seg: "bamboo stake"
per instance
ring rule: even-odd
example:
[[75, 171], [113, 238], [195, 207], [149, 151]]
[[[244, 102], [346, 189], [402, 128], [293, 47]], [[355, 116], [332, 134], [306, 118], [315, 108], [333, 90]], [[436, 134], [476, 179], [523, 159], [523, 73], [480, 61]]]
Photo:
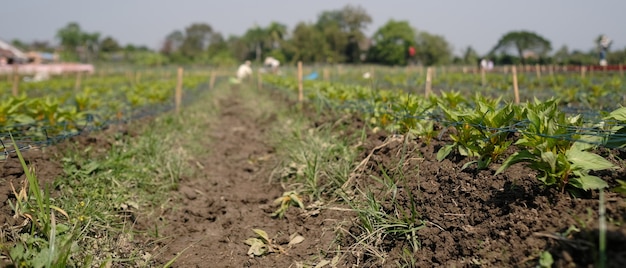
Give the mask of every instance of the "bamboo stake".
[[216, 71], [212, 71], [214, 72], [211, 72], [210, 78], [209, 89], [213, 89], [214, 87], [215, 82], [216, 78]]
[[512, 66], [513, 84], [514, 94], [515, 100], [515, 104], [519, 104], [520, 102], [519, 92], [517, 76], [516, 66]]
[[586, 66], [581, 66], [580, 70], [581, 74], [581, 78], [584, 79], [585, 77], [586, 70]]
[[303, 78], [302, 61], [298, 61], [297, 67], [298, 74], [297, 72], [298, 78], [298, 93], [299, 91], [298, 97], [299, 103], [302, 104], [303, 102]]
[[622, 64], [621, 63], [618, 65], [619, 71], [621, 76], [624, 76], [624, 73]]
[[14, 64], [13, 67], [13, 77], [12, 92], [13, 96], [18, 96], [19, 92], [19, 77], [18, 68], [17, 64]]
[[431, 67], [428, 67], [426, 73], [425, 93], [425, 97], [428, 98], [432, 91], [431, 85], [432, 81], [431, 74], [432, 76], [432, 71]]
[[79, 92], [81, 87], [82, 73], [82, 71], [78, 71], [76, 75], [75, 86], [74, 88], [75, 92]]
[[177, 76], [177, 83], [175, 95], [175, 112], [178, 113], [180, 112], [180, 108], [182, 99], [182, 95], [183, 77], [183, 68], [179, 66]]
[[538, 79], [541, 79], [541, 68], [539, 64], [536, 64], [535, 67], [536, 71], [536, 75]]
[[481, 68], [481, 76], [482, 86], [485, 87], [487, 82], [486, 79], [486, 73], [485, 68]]

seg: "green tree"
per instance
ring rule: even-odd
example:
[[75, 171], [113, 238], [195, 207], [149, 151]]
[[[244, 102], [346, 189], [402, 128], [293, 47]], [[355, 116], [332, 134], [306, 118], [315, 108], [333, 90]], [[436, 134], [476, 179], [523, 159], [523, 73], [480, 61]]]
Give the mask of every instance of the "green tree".
[[320, 32], [324, 34], [327, 45], [327, 51], [318, 51], [322, 54], [328, 55], [330, 60], [338, 62], [359, 62], [363, 51], [363, 47], [367, 40], [364, 31], [372, 21], [371, 16], [362, 7], [358, 6], [346, 5], [340, 10], [325, 11], [320, 14], [317, 21], [316, 26]]
[[545, 57], [547, 53], [551, 50], [551, 42], [536, 33], [527, 31], [513, 31], [507, 33], [501, 37], [497, 44], [494, 47], [489, 54], [494, 54], [498, 51], [505, 54], [510, 50], [513, 49], [517, 54], [522, 63], [526, 63], [526, 58], [531, 55], [533, 55], [539, 58]]
[[205, 23], [195, 23], [185, 28], [185, 36], [180, 49], [183, 55], [193, 60], [196, 56], [197, 57], [201, 56], [209, 45], [214, 33], [212, 27]]
[[473, 47], [469, 46], [464, 50], [463, 55], [462, 61], [464, 64], [471, 65], [477, 65], [479, 61], [480, 56], [479, 55]]
[[554, 63], [564, 65], [569, 64], [570, 59], [570, 55], [568, 47], [565, 45], [564, 45], [553, 54], [552, 59]]
[[121, 50], [121, 46], [119, 44], [117, 40], [110, 36], [106, 36], [100, 43], [100, 51], [109, 53], [113, 52], [117, 52]]
[[327, 51], [329, 51], [328, 45], [322, 32], [319, 31], [317, 27], [301, 22], [295, 28], [292, 34], [292, 38], [289, 47], [287, 47], [287, 53], [291, 55], [293, 61], [301, 60], [304, 62], [324, 62], [328, 57]]
[[176, 30], [167, 35], [161, 47], [160, 52], [168, 56], [170, 56], [178, 50], [182, 44], [185, 38], [183, 32], [179, 30]]
[[89, 61], [99, 52], [99, 43], [100, 33], [95, 32], [93, 33], [84, 32], [78, 23], [74, 22], [70, 22], [65, 27], [58, 30], [56, 36], [60, 41], [60, 43], [63, 48], [65, 53], [61, 56], [65, 58], [74, 59], [79, 59], [83, 61]]
[[422, 31], [417, 34], [415, 44], [416, 42], [416, 59], [420, 62], [425, 65], [439, 65], [446, 64], [451, 62], [452, 56], [452, 51], [451, 47], [448, 43], [443, 36], [431, 34], [427, 32]]
[[374, 45], [369, 49], [369, 61], [389, 65], [407, 65], [408, 51], [409, 46], [415, 46], [415, 31], [407, 21], [396, 21], [392, 19], [378, 29], [373, 36]]

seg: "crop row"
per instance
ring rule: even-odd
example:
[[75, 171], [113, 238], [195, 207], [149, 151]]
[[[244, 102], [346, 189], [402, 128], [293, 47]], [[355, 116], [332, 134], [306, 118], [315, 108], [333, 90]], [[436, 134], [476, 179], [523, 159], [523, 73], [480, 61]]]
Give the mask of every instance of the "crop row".
[[[456, 91], [445, 91], [425, 97], [420, 94], [412, 94], [399, 90], [380, 90], [366, 86], [324, 82], [305, 81], [305, 93], [309, 102], [321, 109], [333, 109], [360, 116], [374, 128], [381, 128], [393, 133], [410, 135], [429, 143], [435, 137], [450, 141], [436, 154], [439, 160], [446, 159], [452, 152], [472, 159], [463, 168], [474, 165], [479, 169], [484, 169], [497, 162], [502, 164], [496, 172], [502, 172], [515, 163], [525, 162], [538, 171], [540, 180], [546, 185], [574, 192], [608, 187], [607, 182], [595, 175], [596, 171], [617, 168], [614, 164], [598, 154], [598, 148], [621, 148], [626, 146], [626, 108], [618, 108], [609, 112], [602, 112], [591, 120], [581, 115], [574, 115], [565, 113], [559, 100], [554, 98], [543, 100], [536, 99], [518, 105], [478, 93], [469, 98]], [[298, 87], [295, 79], [268, 77], [264, 80], [278, 88], [294, 90]], [[504, 154], [514, 144], [517, 148], [516, 153]], [[625, 191], [624, 185], [615, 190]]]
[[[6, 136], [11, 133], [18, 138], [27, 138], [31, 140], [47, 140], [60, 135], [71, 135], [79, 132], [86, 128], [100, 127], [112, 121], [126, 120], [147, 107], [168, 104], [172, 104], [177, 81], [176, 79], [163, 79], [155, 77], [145, 78], [141, 81], [132, 81], [122, 74], [113, 76], [99, 77], [92, 76], [85, 78], [78, 87], [74, 78], [57, 77], [46, 81], [37, 82], [21, 83], [19, 94], [15, 96], [11, 94], [11, 82], [0, 82], [0, 138]], [[183, 86], [187, 92], [193, 92], [202, 83], [206, 81], [206, 77], [191, 74], [184, 77]]]

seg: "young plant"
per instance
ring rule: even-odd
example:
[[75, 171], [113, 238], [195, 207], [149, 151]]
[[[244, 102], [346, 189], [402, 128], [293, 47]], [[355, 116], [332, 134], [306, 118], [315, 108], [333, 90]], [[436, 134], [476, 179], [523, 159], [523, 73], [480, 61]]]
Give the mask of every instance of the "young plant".
[[302, 201], [302, 200], [296, 191], [290, 191], [283, 193], [283, 195], [275, 200], [274, 203], [275, 205], [279, 205], [279, 207], [273, 214], [272, 212], [272, 217], [274, 217], [283, 218], [285, 213], [290, 206], [296, 206], [301, 208], [304, 209], [305, 207]]
[[564, 190], [568, 186], [585, 190], [605, 188], [608, 184], [597, 176], [589, 175], [590, 171], [609, 169], [614, 167], [612, 163], [598, 155], [587, 151], [594, 146], [588, 141], [583, 141], [583, 136], [579, 134], [576, 127], [582, 125], [580, 116], [567, 118], [558, 108], [557, 101], [553, 99], [542, 103], [536, 100], [534, 104], [530, 104], [526, 107], [525, 112], [528, 123], [527, 129], [522, 131], [522, 137], [515, 143], [524, 149], [511, 155], [495, 173], [500, 173], [515, 163], [525, 162], [530, 164], [530, 167], [540, 172], [539, 180], [547, 186], [556, 186]]
[[443, 105], [441, 108], [448, 119], [453, 122], [457, 122], [453, 126], [457, 132], [449, 135], [455, 143], [442, 147], [437, 154], [437, 159], [440, 161], [444, 159], [455, 149], [462, 155], [470, 157], [477, 157], [477, 160], [466, 163], [463, 168], [477, 162], [478, 169], [484, 169], [491, 163], [496, 160], [505, 152], [512, 142], [508, 137], [511, 132], [510, 126], [515, 114], [513, 106], [509, 104], [499, 108], [498, 106], [499, 100], [488, 100], [481, 97], [476, 97], [475, 109], [471, 110], [467, 109], [458, 111], [449, 109]]

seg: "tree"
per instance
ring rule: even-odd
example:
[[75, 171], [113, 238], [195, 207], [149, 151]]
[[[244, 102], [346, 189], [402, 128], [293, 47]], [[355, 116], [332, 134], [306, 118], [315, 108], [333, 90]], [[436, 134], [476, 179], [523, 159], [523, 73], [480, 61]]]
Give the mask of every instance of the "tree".
[[183, 33], [179, 30], [175, 30], [166, 36], [166, 37], [160, 50], [160, 52], [168, 56], [170, 56], [178, 50], [182, 44], [185, 38]]
[[324, 33], [325, 38], [331, 53], [324, 51], [323, 54], [331, 54], [330, 57], [339, 62], [345, 61], [350, 62], [359, 62], [364, 43], [368, 40], [363, 32], [372, 21], [371, 16], [362, 7], [358, 6], [347, 5], [340, 10], [325, 11], [320, 14], [317, 21], [316, 26], [320, 32]]
[[425, 65], [437, 65], [446, 64], [450, 62], [452, 57], [452, 51], [451, 47], [448, 43], [443, 36], [431, 34], [423, 31], [418, 33], [415, 41], [417, 50], [415, 58], [420, 62]]
[[96, 32], [92, 33], [84, 32], [78, 23], [74, 22], [70, 22], [65, 27], [58, 30], [56, 36], [60, 41], [61, 45], [69, 57], [73, 58], [77, 57], [83, 61], [87, 60], [88, 61], [92, 59], [92, 55], [97, 54], [99, 49], [99, 43], [100, 33]]
[[370, 50], [370, 61], [383, 64], [394, 65], [406, 65], [408, 57], [408, 48], [415, 45], [415, 30], [411, 27], [407, 21], [396, 21], [392, 19], [376, 31], [373, 37], [374, 46]]
[[329, 51], [324, 35], [314, 25], [310, 25], [300, 22], [295, 28], [292, 34], [292, 38], [287, 52], [293, 55], [292, 60], [301, 60], [305, 62], [325, 62], [329, 55], [325, 52]]
[[203, 53], [210, 43], [212, 37], [214, 33], [212, 28], [210, 25], [203, 23], [195, 23], [185, 28], [185, 36], [180, 49], [183, 55], [189, 58], [193, 58], [199, 56]]
[[469, 65], [477, 65], [479, 61], [479, 57], [480, 58], [478, 54], [474, 48], [470, 46], [469, 46], [464, 50], [463, 55], [463, 63]]
[[121, 46], [119, 44], [117, 40], [110, 36], [106, 36], [100, 43], [100, 51], [109, 53], [113, 52], [117, 52], [121, 50]]
[[570, 55], [568, 47], [565, 45], [563, 45], [560, 49], [555, 52], [552, 58], [555, 63], [565, 65], [565, 64], [569, 64], [570, 58], [569, 60]]
[[534, 56], [539, 58], [544, 57], [551, 49], [551, 42], [536, 33], [525, 31], [513, 31], [507, 33], [503, 36], [500, 39], [489, 54], [493, 54], [499, 51], [507, 54], [508, 50], [512, 49], [516, 52], [522, 63], [526, 63], [526, 58]]

